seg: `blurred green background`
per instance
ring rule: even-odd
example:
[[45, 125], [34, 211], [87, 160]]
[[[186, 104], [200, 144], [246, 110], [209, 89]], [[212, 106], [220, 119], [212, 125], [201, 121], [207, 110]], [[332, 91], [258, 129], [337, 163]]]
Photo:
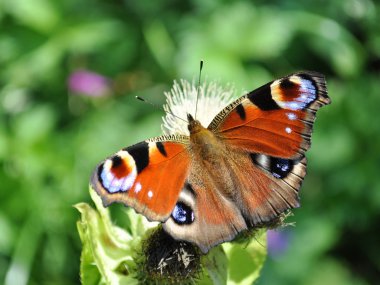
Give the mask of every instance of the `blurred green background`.
[[121, 148], [159, 133], [162, 113], [134, 99], [137, 94], [157, 104], [164, 103], [163, 91], [170, 90], [173, 79], [195, 79], [198, 74], [199, 59], [205, 60], [204, 78], [234, 84], [237, 90], [251, 90], [275, 78], [300, 70], [315, 70], [326, 74], [332, 104], [320, 110], [314, 129], [312, 149], [308, 152], [309, 164], [308, 173], [301, 192], [302, 206], [289, 221], [295, 221], [297, 225], [277, 234], [269, 249], [269, 256], [258, 284], [380, 284], [380, 181], [379, 177], [380, 163], [380, 84], [380, 3], [369, 0], [323, 1], [243, 1], [189, 0], [182, 1], [74, 0], [0, 0], [0, 284], [78, 284], [81, 246], [76, 227], [79, 214], [71, 205], [83, 201], [89, 201], [88, 182], [92, 170], [99, 161]]

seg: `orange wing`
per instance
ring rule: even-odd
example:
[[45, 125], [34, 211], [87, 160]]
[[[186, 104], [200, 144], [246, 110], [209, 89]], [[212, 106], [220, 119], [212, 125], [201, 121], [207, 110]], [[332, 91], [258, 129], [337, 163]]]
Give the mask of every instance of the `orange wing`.
[[241, 231], [248, 228], [237, 204], [224, 196], [216, 186], [213, 181], [211, 176], [203, 174], [200, 172], [193, 172], [190, 176], [188, 181], [183, 188], [176, 205], [170, 218], [163, 224], [163, 228], [172, 236], [177, 239], [189, 241], [195, 243], [205, 254], [212, 247], [225, 241], [230, 241]]
[[115, 202], [121, 202], [128, 206], [133, 207], [137, 212], [142, 214], [150, 220], [159, 221], [165, 221], [170, 215], [175, 205], [186, 178], [188, 174], [190, 157], [186, 148], [188, 137], [184, 136], [173, 135], [171, 136], [163, 136], [144, 141], [132, 146], [123, 149], [99, 164], [93, 174], [91, 181], [92, 186], [101, 197], [105, 206]]
[[330, 100], [327, 95], [325, 79], [323, 75], [315, 72], [299, 72], [271, 82], [259, 88], [240, 98], [228, 106], [217, 115], [208, 128], [217, 134], [230, 146], [245, 150], [251, 153], [259, 153], [275, 157], [290, 159], [301, 159], [305, 152], [310, 146], [310, 137], [316, 112], [321, 106], [329, 104]]

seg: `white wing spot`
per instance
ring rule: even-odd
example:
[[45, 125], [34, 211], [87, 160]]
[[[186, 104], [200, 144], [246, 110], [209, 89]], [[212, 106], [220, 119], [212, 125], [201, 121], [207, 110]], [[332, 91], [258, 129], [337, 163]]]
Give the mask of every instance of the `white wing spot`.
[[152, 198], [153, 196], [153, 192], [150, 190], [147, 194], [149, 198]]
[[286, 127], [285, 129], [286, 133], [290, 134], [292, 131], [293, 130], [289, 127]]
[[139, 193], [141, 191], [142, 187], [141, 183], [137, 182], [135, 188], [134, 192], [137, 193]]
[[289, 112], [291, 113], [286, 113], [287, 116], [289, 120], [296, 120], [297, 119], [297, 115], [295, 113]]

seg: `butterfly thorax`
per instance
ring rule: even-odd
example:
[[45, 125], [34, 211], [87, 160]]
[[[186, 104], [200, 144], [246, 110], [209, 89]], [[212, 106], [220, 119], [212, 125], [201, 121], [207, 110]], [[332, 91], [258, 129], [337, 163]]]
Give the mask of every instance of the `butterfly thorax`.
[[225, 150], [225, 146], [220, 139], [216, 136], [214, 132], [204, 127], [199, 121], [194, 119], [191, 115], [188, 115], [188, 121], [189, 119], [188, 127], [190, 134], [190, 144], [192, 151], [193, 155], [197, 158], [205, 161], [212, 162], [216, 160]]

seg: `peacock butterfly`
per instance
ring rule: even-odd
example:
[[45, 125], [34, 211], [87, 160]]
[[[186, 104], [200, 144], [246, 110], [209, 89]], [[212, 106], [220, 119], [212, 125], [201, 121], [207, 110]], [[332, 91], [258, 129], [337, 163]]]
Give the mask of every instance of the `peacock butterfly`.
[[312, 129], [317, 110], [321, 107], [330, 103], [324, 76], [316, 72], [305, 71], [292, 74], [268, 83], [236, 100], [221, 110], [206, 128], [190, 114], [187, 114], [189, 136], [180, 134], [164, 135], [146, 140], [123, 149], [106, 159], [97, 166], [91, 179], [92, 186], [101, 197], [105, 207], [114, 202], [120, 202], [135, 209], [149, 220], [162, 222], [164, 230], [176, 239], [183, 240], [196, 244], [205, 254], [212, 247], [225, 241], [230, 241], [240, 232], [249, 228], [267, 224], [289, 209], [299, 207], [299, 189], [306, 173], [306, 160], [305, 153], [310, 147]]

